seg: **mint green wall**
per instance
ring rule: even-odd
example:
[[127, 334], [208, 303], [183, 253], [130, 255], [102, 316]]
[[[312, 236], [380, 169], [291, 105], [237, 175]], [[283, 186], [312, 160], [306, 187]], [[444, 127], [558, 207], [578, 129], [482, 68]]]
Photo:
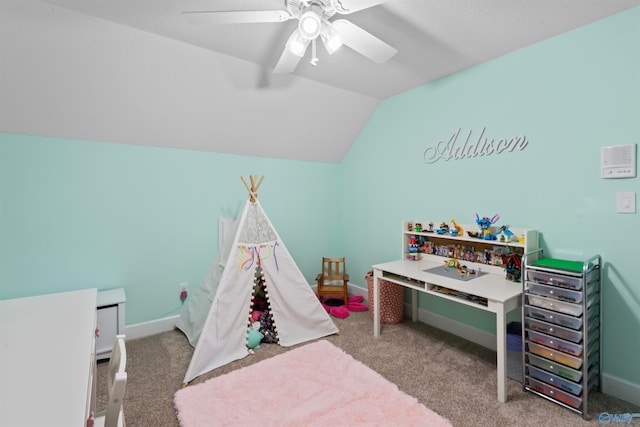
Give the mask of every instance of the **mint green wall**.
[[[360, 279], [373, 264], [399, 258], [402, 250], [400, 233], [402, 220], [456, 221], [472, 225], [474, 213], [502, 216], [499, 225], [539, 229], [546, 253], [554, 257], [580, 260], [601, 253], [606, 264], [604, 286], [604, 368], [606, 373], [640, 385], [640, 371], [636, 362], [640, 349], [640, 285], [639, 264], [640, 220], [638, 214], [616, 214], [615, 203], [616, 191], [640, 191], [640, 178], [613, 180], [599, 179], [600, 146], [640, 143], [640, 7], [627, 12], [554, 38], [384, 101], [379, 107], [342, 162], [340, 179], [344, 184], [342, 217], [343, 243], [350, 261], [351, 276]], [[441, 140], [447, 140], [457, 128], [477, 134], [486, 126], [485, 136], [497, 139], [523, 135], [531, 142], [523, 151], [426, 164], [421, 157], [424, 150]], [[494, 332], [493, 316], [474, 310], [437, 302], [428, 305], [438, 314], [460, 316], [464, 322]], [[421, 306], [429, 302], [422, 297]]]
[[262, 205], [309, 282], [313, 283], [322, 255], [335, 253], [337, 245], [334, 235], [338, 220], [334, 209], [317, 210], [318, 201], [333, 198], [337, 177], [337, 164], [281, 160], [137, 146], [0, 134], [0, 299], [93, 287], [102, 288], [125, 287], [127, 297], [127, 324], [134, 324], [173, 314], [179, 305], [179, 283], [188, 282], [192, 291], [200, 283], [217, 252], [219, 216], [235, 216], [240, 212], [248, 194], [240, 179], [251, 174], [266, 176], [258, 194]]
[[[599, 147], [640, 142], [640, 7], [500, 58], [382, 102], [340, 165], [5, 134], [0, 134], [0, 299], [90, 287], [126, 287], [128, 324], [135, 324], [178, 312], [178, 283], [188, 281], [192, 289], [200, 282], [217, 250], [217, 218], [237, 214], [247, 196], [239, 176], [266, 175], [259, 199], [309, 282], [313, 282], [320, 256], [338, 252], [348, 256], [352, 282], [366, 288], [364, 276], [372, 264], [399, 258], [401, 250], [400, 223], [408, 219], [455, 220], [472, 224], [473, 214], [501, 214], [500, 224], [539, 229], [543, 247], [551, 256], [578, 259], [600, 253], [606, 262], [604, 288], [604, 372], [640, 387], [636, 358], [640, 351], [640, 284], [638, 272], [639, 216], [615, 214], [615, 194], [619, 191], [640, 191], [640, 179], [604, 180], [599, 178]], [[450, 137], [455, 130], [479, 132], [485, 126], [485, 135], [496, 139], [524, 134], [530, 142], [524, 151], [427, 165], [421, 160], [424, 149]], [[430, 309], [493, 332], [493, 316], [451, 303], [437, 302]], [[332, 200], [335, 188], [343, 188], [341, 209], [317, 209], [319, 200]]]

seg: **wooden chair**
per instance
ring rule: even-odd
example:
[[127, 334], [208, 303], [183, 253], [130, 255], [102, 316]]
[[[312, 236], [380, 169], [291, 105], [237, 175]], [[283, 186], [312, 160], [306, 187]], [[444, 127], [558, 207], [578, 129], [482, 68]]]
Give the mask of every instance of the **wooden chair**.
[[113, 351], [109, 362], [107, 378], [108, 396], [109, 399], [107, 405], [106, 410], [96, 414], [94, 422], [94, 427], [121, 427], [125, 426], [125, 420], [123, 410], [123, 401], [125, 393], [127, 379], [126, 366], [126, 356], [125, 335], [117, 335]]
[[346, 272], [346, 262], [344, 257], [340, 258], [331, 258], [323, 257], [322, 262], [322, 272], [318, 274], [316, 278], [317, 284], [317, 296], [321, 301], [323, 296], [339, 296], [344, 298], [345, 307], [348, 301], [348, 286], [349, 276]]

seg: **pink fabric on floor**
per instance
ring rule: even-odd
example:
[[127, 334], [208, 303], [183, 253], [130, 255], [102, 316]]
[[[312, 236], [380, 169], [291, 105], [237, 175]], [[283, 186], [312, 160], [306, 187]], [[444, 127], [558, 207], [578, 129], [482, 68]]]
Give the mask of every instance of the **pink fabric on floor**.
[[368, 307], [364, 304], [356, 302], [348, 302], [347, 307], [348, 310], [351, 311], [364, 311], [368, 310]]
[[336, 307], [329, 307], [329, 311], [328, 312], [336, 317], [343, 319], [349, 316], [349, 310], [344, 306], [338, 306]]
[[[360, 295], [355, 295], [353, 296], [349, 296], [346, 306], [344, 304], [339, 306], [329, 306], [324, 303], [328, 298], [323, 298], [322, 304], [326, 311], [336, 317], [343, 319], [349, 316], [349, 311], [365, 311], [369, 309], [365, 304], [361, 303], [364, 299], [364, 297]], [[330, 298], [343, 302], [345, 299], [337, 296]]]
[[348, 299], [348, 303], [361, 303], [364, 299], [365, 298], [361, 295], [356, 295], [352, 296], [349, 296]]
[[298, 427], [354, 426], [452, 427], [450, 422], [424, 406], [416, 399], [399, 390], [397, 386], [325, 339], [287, 351], [279, 355], [200, 383], [179, 390], [175, 393], [174, 402], [179, 422], [182, 427], [215, 426], [294, 426]]

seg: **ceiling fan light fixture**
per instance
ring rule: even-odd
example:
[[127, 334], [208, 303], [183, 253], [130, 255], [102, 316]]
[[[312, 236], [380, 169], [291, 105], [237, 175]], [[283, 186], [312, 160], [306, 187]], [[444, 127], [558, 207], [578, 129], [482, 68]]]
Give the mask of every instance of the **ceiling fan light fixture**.
[[337, 50], [343, 45], [343, 39], [335, 28], [329, 21], [323, 23], [321, 33], [321, 38], [326, 49], [329, 54], [333, 54]]
[[298, 29], [303, 37], [309, 40], [317, 38], [321, 31], [322, 26], [322, 22], [320, 17], [317, 13], [312, 10], [308, 10], [302, 14], [299, 20]]
[[299, 57], [303, 57], [310, 40], [302, 36], [299, 30], [296, 29], [291, 35], [288, 40], [286, 44], [286, 49], [292, 53]]

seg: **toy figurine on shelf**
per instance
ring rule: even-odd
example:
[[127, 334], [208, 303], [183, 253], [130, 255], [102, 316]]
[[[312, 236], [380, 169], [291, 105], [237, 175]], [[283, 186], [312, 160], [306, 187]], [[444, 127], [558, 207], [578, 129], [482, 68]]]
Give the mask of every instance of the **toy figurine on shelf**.
[[422, 247], [422, 252], [427, 253], [432, 253], [432, 248], [430, 242], [427, 240], [425, 240]]
[[453, 225], [454, 229], [450, 231], [451, 235], [454, 236], [463, 235], [463, 229], [456, 223], [455, 219], [452, 219], [451, 221]]
[[418, 244], [416, 241], [415, 236], [412, 236], [409, 243], [408, 248], [407, 260], [417, 261], [419, 257], [418, 248]]
[[509, 257], [505, 266], [506, 275], [506, 279], [512, 281], [516, 282], [520, 282], [521, 276], [521, 258], [519, 254], [514, 254]]
[[433, 222], [429, 222], [428, 226], [428, 230], [426, 231], [430, 232], [433, 232], [433, 226], [434, 226]]
[[497, 240], [496, 235], [491, 233], [490, 227], [500, 218], [499, 215], [495, 215], [491, 218], [487, 217], [480, 217], [476, 212], [475, 216], [475, 220], [478, 225], [481, 229], [481, 231], [476, 233], [472, 232], [468, 232], [470, 237], [475, 237], [486, 240]]
[[415, 231], [418, 232], [422, 232], [422, 224], [420, 223], [416, 223], [415, 226]]
[[440, 229], [437, 230], [437, 233], [440, 234], [445, 234], [449, 233], [449, 226], [446, 222], [442, 221], [440, 225]]
[[508, 228], [508, 226], [501, 226], [500, 229], [497, 234], [500, 236], [500, 241], [502, 242], [506, 242], [508, 243], [515, 240], [516, 239], [513, 233]]

